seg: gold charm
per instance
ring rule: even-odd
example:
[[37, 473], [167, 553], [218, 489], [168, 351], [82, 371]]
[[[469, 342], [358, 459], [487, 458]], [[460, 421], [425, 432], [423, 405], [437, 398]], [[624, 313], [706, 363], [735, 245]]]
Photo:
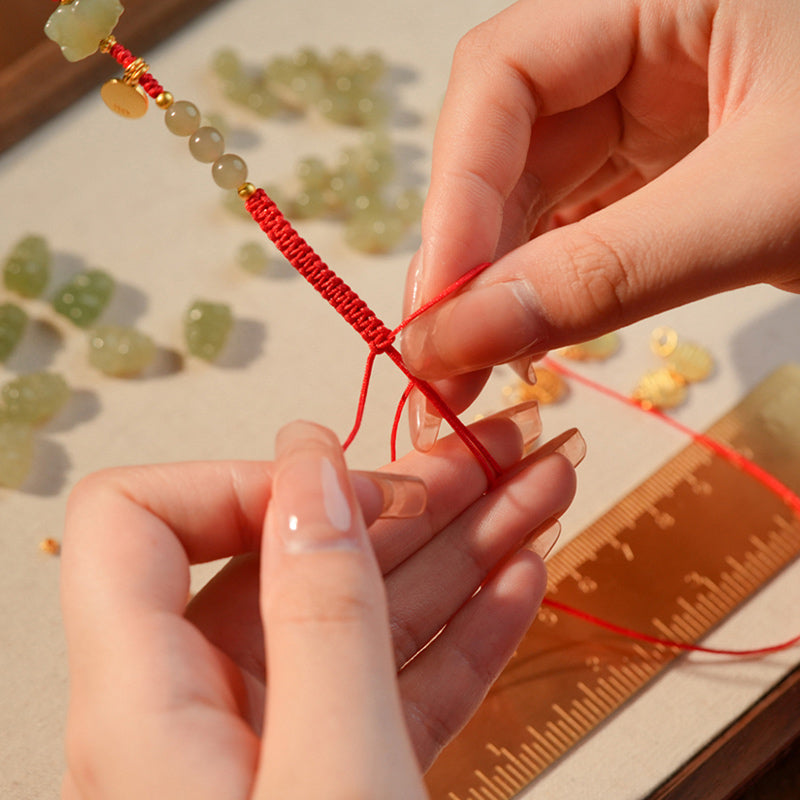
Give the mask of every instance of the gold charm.
[[647, 410], [655, 408], [660, 409], [672, 408], [681, 404], [685, 400], [687, 392], [687, 383], [685, 379], [668, 367], [649, 372], [642, 376], [631, 397]]
[[709, 376], [713, 370], [714, 360], [708, 350], [695, 343], [679, 341], [677, 333], [669, 327], [660, 327], [653, 332], [651, 339], [651, 349], [658, 355], [665, 359], [667, 367], [684, 378], [688, 382], [695, 382], [703, 380]]
[[140, 118], [145, 114], [148, 108], [148, 97], [140, 85], [133, 86], [117, 78], [113, 78], [105, 83], [101, 89], [101, 96], [106, 105], [117, 114], [126, 118]]
[[559, 355], [572, 360], [604, 360], [615, 354], [618, 350], [620, 345], [620, 337], [615, 331], [585, 342], [564, 348], [559, 351]]
[[137, 58], [126, 67], [122, 79], [114, 78], [105, 83], [101, 89], [101, 97], [108, 107], [117, 114], [126, 118], [140, 118], [145, 114], [148, 108], [148, 98], [146, 93], [139, 83], [140, 78], [148, 71], [149, 67], [141, 58]]
[[557, 402], [564, 398], [568, 392], [568, 386], [562, 377], [554, 371], [541, 367], [536, 367], [537, 382], [533, 385], [519, 381], [516, 385], [504, 387], [503, 394], [511, 403], [515, 404], [531, 400], [536, 400], [542, 404], [549, 404]]

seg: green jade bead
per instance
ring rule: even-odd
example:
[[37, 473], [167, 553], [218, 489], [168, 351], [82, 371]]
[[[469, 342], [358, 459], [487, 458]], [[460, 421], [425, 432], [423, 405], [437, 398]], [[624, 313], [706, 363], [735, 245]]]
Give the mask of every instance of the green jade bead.
[[137, 375], [149, 366], [154, 360], [157, 348], [149, 336], [131, 327], [107, 324], [96, 327], [89, 338], [89, 363], [95, 368], [107, 375], [117, 377], [123, 377]]
[[36, 298], [42, 293], [50, 278], [50, 269], [51, 255], [46, 242], [42, 236], [31, 235], [23, 238], [15, 245], [6, 260], [3, 270], [3, 277], [6, 288], [26, 298]]
[[230, 48], [223, 48], [215, 53], [212, 58], [211, 67], [215, 74], [221, 79], [225, 81], [236, 80], [243, 72], [241, 61], [236, 52]]
[[24, 310], [12, 303], [0, 304], [0, 362], [5, 361], [13, 352], [24, 334], [28, 318]]
[[239, 266], [244, 270], [253, 274], [260, 274], [266, 271], [270, 260], [266, 250], [259, 244], [255, 242], [247, 242], [240, 246], [236, 255], [236, 260]]
[[383, 254], [391, 252], [401, 242], [407, 231], [407, 225], [398, 215], [381, 208], [370, 208], [355, 214], [346, 222], [345, 233], [345, 241], [356, 250], [370, 254]]
[[107, 273], [101, 270], [88, 270], [75, 276], [58, 291], [53, 301], [53, 306], [56, 312], [63, 315], [79, 327], [87, 327], [94, 323], [102, 313], [110, 301], [114, 288], [114, 281]]
[[6, 421], [20, 422], [36, 425], [43, 424], [58, 413], [70, 397], [70, 390], [64, 378], [56, 373], [38, 372], [23, 375], [5, 384], [0, 391], [0, 418]]
[[208, 361], [214, 361], [220, 355], [228, 340], [233, 324], [233, 317], [230, 307], [226, 304], [198, 300], [193, 303], [187, 311], [184, 320], [184, 333], [188, 351], [193, 355]]
[[0, 486], [11, 488], [19, 488], [24, 482], [30, 472], [32, 466], [34, 453], [34, 432], [32, 426], [26, 423], [0, 420]]
[[72, 0], [68, 3], [62, 3], [50, 16], [44, 28], [45, 35], [59, 45], [65, 58], [70, 61], [78, 61], [91, 55], [97, 51], [101, 41], [111, 34], [124, 10], [119, 0]]

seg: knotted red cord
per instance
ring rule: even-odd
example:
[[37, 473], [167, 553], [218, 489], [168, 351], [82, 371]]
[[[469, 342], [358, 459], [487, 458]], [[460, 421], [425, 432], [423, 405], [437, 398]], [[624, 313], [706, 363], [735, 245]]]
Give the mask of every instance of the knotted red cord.
[[345, 447], [351, 443], [361, 423], [373, 362], [378, 354], [385, 353], [409, 379], [411, 385], [420, 390], [471, 451], [483, 469], [491, 486], [502, 473], [502, 469], [489, 452], [463, 423], [429, 383], [411, 374], [393, 343], [402, 325], [394, 331], [387, 328], [356, 292], [328, 267], [306, 241], [295, 230], [263, 189], [257, 189], [245, 202], [249, 213], [289, 262], [353, 328], [364, 340], [370, 348], [354, 427], [345, 442]]

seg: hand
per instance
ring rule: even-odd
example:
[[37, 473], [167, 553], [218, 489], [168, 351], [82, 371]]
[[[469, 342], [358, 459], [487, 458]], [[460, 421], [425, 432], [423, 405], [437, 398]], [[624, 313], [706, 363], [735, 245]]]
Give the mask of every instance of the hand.
[[[414, 310], [480, 262], [497, 261], [456, 297], [423, 315], [403, 333], [403, 355], [418, 376], [439, 382], [439, 388], [458, 412], [473, 400], [493, 365], [512, 361], [524, 376], [533, 359], [554, 348], [588, 339], [663, 310], [711, 294], [763, 281], [790, 291], [800, 291], [800, 117], [800, 19], [796, 0], [774, 0], [766, 11], [762, 0], [595, 0], [522, 0], [467, 34], [458, 46], [435, 138], [431, 184], [423, 215], [423, 245], [409, 272], [406, 311]], [[431, 444], [434, 421], [417, 396], [412, 433]]]
[[[411, 453], [389, 470], [419, 476], [428, 488], [427, 510], [415, 519], [375, 519], [386, 504], [373, 479], [348, 475], [338, 443], [330, 432], [308, 423], [295, 423], [279, 433], [275, 463], [235, 462], [182, 464], [109, 470], [84, 479], [70, 496], [64, 541], [62, 595], [71, 677], [64, 800], [171, 798], [212, 799], [379, 797], [407, 800], [425, 795], [421, 773], [473, 712], [532, 620], [545, 589], [544, 563], [531, 549], [553, 532], [574, 491], [574, 470], [561, 451], [575, 464], [584, 452], [580, 436], [562, 437], [523, 460], [521, 430], [502, 416], [477, 422], [473, 429], [508, 474], [487, 493], [482, 469], [457, 438], [442, 439], [429, 457]], [[191, 564], [234, 556], [186, 608]], [[409, 483], [393, 483], [402, 494]]]

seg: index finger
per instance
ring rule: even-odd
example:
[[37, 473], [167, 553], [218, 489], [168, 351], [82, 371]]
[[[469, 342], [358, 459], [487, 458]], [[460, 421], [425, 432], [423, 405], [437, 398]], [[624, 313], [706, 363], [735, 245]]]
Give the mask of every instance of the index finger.
[[[600, 0], [589, 4], [576, 0], [522, 0], [468, 33], [458, 45], [434, 141], [432, 177], [422, 221], [422, 266], [418, 277], [410, 276], [409, 299], [418, 305], [441, 291], [478, 263], [494, 260], [503, 224], [506, 202], [525, 174], [528, 194], [553, 193], [552, 180], [574, 185], [601, 166], [607, 156], [609, 131], [616, 126], [584, 125], [580, 114], [570, 110], [585, 108], [594, 123], [598, 112], [590, 104], [614, 88], [626, 73], [631, 62], [636, 35], [634, 3], [621, 0]], [[531, 141], [536, 119], [571, 112], [569, 123], [545, 127], [539, 140]], [[609, 102], [600, 110], [605, 115], [616, 113]]]

